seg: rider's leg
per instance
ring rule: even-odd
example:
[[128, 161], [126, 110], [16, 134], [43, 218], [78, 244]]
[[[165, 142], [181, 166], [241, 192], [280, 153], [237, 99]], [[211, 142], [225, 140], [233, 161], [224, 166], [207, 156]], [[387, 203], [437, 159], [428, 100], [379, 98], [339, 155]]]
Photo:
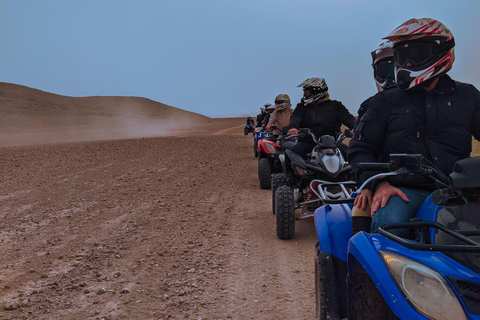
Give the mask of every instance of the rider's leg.
[[291, 148], [291, 152], [292, 151], [299, 155], [303, 158], [306, 159], [307, 154], [312, 152], [312, 151], [316, 144], [313, 142], [303, 141], [299, 141]]
[[370, 228], [371, 222], [372, 221], [370, 207], [368, 206], [363, 210], [355, 206], [352, 209], [352, 236], [361, 231], [364, 231], [368, 233], [370, 232]]
[[[431, 192], [421, 190], [406, 188], [400, 188], [401, 191], [405, 193], [409, 200], [409, 202], [404, 202], [399, 196], [394, 196], [389, 199], [385, 207], [378, 210], [373, 217], [371, 227], [371, 232], [376, 233], [379, 227], [389, 223], [403, 222], [407, 222], [416, 216], [417, 211]], [[391, 229], [389, 232], [400, 237], [409, 238], [410, 229]]]

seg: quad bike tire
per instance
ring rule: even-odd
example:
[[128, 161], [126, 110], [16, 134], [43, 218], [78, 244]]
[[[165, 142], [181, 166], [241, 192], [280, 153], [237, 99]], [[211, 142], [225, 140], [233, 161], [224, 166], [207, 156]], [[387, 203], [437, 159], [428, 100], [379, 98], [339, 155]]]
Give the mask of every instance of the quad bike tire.
[[275, 202], [276, 231], [277, 237], [283, 240], [287, 240], [293, 238], [295, 229], [295, 211], [294, 196], [293, 189], [288, 186], [281, 186], [276, 190], [275, 197], [276, 197]]
[[326, 297], [326, 293], [322, 285], [326, 277], [322, 270], [320, 263], [319, 254], [320, 250], [318, 242], [315, 249], [316, 252], [315, 257], [315, 307], [316, 315], [315, 320], [322, 320], [327, 319], [328, 315], [327, 311], [325, 307], [327, 301]]
[[255, 158], [258, 158], [258, 143], [255, 139], [254, 142], [254, 147], [253, 145], [254, 153]]
[[258, 162], [258, 176], [260, 183], [260, 188], [263, 189], [270, 189], [271, 187], [271, 168], [270, 164], [269, 159], [265, 158], [261, 158]]
[[347, 316], [353, 319], [386, 320], [400, 320], [390, 308], [377, 287], [360, 263], [355, 258], [348, 261], [352, 271], [349, 268], [349, 273], [347, 279], [347, 309], [348, 311]]
[[248, 135], [248, 133], [249, 133], [247, 129], [244, 129], [244, 135]]
[[347, 272], [347, 266], [346, 262], [330, 254], [320, 251], [320, 244], [317, 242], [315, 249], [315, 291], [316, 313], [315, 319], [319, 320], [334, 319], [343, 319], [347, 318], [346, 280]]
[[275, 216], [275, 194], [277, 189], [281, 186], [287, 185], [287, 178], [285, 174], [281, 173], [280, 174], [276, 174], [272, 179], [272, 211]]

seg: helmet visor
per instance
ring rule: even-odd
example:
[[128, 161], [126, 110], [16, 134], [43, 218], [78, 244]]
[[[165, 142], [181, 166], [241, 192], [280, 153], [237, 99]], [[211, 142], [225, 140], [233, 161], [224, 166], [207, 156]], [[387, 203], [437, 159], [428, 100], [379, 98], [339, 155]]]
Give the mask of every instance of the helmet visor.
[[374, 65], [374, 76], [376, 80], [380, 83], [384, 83], [389, 77], [393, 78], [395, 77], [394, 70], [394, 60], [391, 58], [386, 58], [381, 60]]
[[394, 53], [395, 63], [400, 67], [406, 67], [410, 69], [418, 67], [424, 67], [431, 60], [435, 58], [435, 44], [431, 42], [407, 42], [403, 43], [400, 43], [394, 46]]
[[286, 102], [286, 100], [275, 100], [275, 105], [277, 105], [282, 104]]

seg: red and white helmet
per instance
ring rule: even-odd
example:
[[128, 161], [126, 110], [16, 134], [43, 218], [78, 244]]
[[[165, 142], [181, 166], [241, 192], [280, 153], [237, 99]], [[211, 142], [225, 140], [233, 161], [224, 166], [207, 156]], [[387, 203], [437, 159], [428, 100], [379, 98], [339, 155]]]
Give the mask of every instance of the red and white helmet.
[[427, 81], [435, 78], [448, 72], [451, 68], [455, 59], [453, 34], [446, 26], [437, 20], [429, 18], [421, 18], [417, 19], [411, 19], [405, 22], [395, 29], [383, 39], [388, 39], [394, 43], [393, 50], [394, 49], [396, 81], [398, 86], [404, 90], [410, 89]]

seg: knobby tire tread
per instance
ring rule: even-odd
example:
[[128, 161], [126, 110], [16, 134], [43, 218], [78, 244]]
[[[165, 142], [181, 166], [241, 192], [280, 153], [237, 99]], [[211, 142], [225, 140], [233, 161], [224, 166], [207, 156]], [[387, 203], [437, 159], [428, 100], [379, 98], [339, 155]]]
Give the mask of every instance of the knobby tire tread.
[[271, 188], [271, 167], [268, 159], [266, 158], [260, 158], [258, 164], [258, 176], [260, 184], [260, 188], [266, 190]]
[[286, 240], [293, 238], [295, 229], [295, 210], [293, 193], [293, 189], [287, 186], [282, 186], [277, 189], [276, 194], [276, 206], [275, 210], [276, 222], [276, 231], [277, 237], [281, 239]]

